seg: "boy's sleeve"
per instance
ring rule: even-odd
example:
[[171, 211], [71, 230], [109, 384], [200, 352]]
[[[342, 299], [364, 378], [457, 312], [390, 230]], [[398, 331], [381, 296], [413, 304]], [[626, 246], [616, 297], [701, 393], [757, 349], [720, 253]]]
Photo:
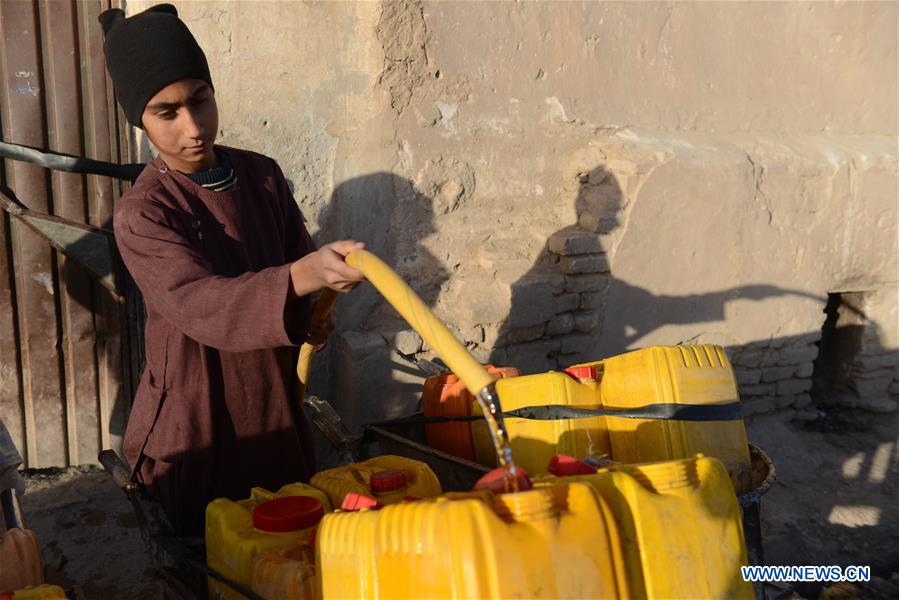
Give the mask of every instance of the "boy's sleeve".
[[[317, 250], [317, 246], [312, 239], [305, 225], [305, 219], [288, 185], [286, 178], [277, 162], [273, 161], [275, 187], [284, 217], [285, 239], [285, 260], [292, 262], [297, 260], [308, 254]], [[316, 294], [311, 294], [287, 303], [284, 309], [284, 321], [286, 329], [292, 339], [301, 341], [305, 339], [310, 326], [312, 307], [312, 302]]]
[[164, 206], [147, 198], [130, 198], [122, 201], [116, 208], [114, 220], [115, 238], [122, 258], [145, 298], [146, 303], [188, 336], [200, 343], [223, 351], [238, 352], [292, 345], [296, 345], [296, 338], [288, 333], [284, 317], [290, 282], [289, 264], [231, 277], [216, 275], [207, 260], [194, 250], [173, 217]]

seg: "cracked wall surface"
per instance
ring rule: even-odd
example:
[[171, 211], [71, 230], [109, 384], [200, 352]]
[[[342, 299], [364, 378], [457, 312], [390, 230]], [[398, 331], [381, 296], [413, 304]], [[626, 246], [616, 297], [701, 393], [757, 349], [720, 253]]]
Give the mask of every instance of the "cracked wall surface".
[[[354, 236], [394, 266], [479, 359], [535, 372], [654, 344], [713, 342], [728, 347], [749, 413], [776, 410], [809, 415], [811, 380], [829, 293], [877, 293], [884, 297], [868, 312], [882, 342], [874, 356], [894, 356], [897, 265], [896, 39], [897, 5], [886, 3], [494, 3], [454, 2], [306, 3], [224, 3], [174, 2], [208, 55], [221, 113], [220, 142], [263, 152], [279, 160], [319, 243]], [[319, 354], [312, 390], [331, 399], [352, 426], [414, 410], [423, 378], [413, 361], [435, 356], [369, 285], [338, 303], [339, 330], [329, 352]], [[889, 399], [897, 391], [898, 373], [887, 381], [890, 358], [880, 360], [865, 394]], [[148, 2], [128, 2], [131, 13]]]

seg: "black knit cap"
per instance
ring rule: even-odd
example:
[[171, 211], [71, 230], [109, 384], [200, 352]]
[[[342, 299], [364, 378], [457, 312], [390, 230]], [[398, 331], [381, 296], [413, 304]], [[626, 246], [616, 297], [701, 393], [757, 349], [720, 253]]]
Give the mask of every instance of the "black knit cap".
[[141, 117], [147, 102], [160, 90], [171, 83], [183, 79], [201, 79], [213, 87], [205, 55], [186, 25], [178, 18], [176, 8], [170, 4], [160, 4], [127, 18], [121, 9], [109, 9], [98, 15], [105, 37], [104, 49], [107, 68], [114, 84], [117, 97], [127, 119], [132, 125], [142, 128]]

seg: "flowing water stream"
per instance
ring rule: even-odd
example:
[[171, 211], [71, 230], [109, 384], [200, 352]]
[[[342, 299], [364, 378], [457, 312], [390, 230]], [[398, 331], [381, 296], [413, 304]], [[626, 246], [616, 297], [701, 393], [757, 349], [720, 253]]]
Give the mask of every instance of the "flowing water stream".
[[481, 408], [496, 451], [499, 466], [505, 470], [505, 491], [510, 492], [519, 492], [518, 473], [512, 457], [512, 452], [507, 430], [504, 423], [504, 419], [500, 401], [495, 388], [495, 384], [491, 384], [476, 395]]

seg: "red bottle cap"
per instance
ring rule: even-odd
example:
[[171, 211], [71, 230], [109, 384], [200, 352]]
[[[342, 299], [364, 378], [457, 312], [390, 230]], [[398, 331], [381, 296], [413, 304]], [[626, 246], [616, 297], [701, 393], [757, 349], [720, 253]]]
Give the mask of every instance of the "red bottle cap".
[[569, 455], [556, 455], [551, 460], [547, 469], [549, 473], [558, 477], [593, 474], [597, 472], [596, 468]]
[[324, 510], [322, 504], [318, 499], [307, 496], [286, 496], [266, 501], [256, 506], [252, 512], [253, 527], [261, 531], [272, 532], [284, 532], [302, 530], [316, 525], [324, 515]]
[[370, 478], [370, 488], [375, 493], [386, 493], [401, 489], [407, 486], [407, 475], [405, 471], [400, 469], [390, 469], [373, 473]]
[[[507, 490], [506, 470], [501, 467], [492, 470], [480, 478], [476, 483], [473, 489], [477, 491], [490, 491], [496, 494], [500, 494], [513, 491], [510, 486]], [[532, 484], [525, 470], [519, 466], [515, 467], [517, 478], [519, 491], [526, 491], [532, 489]]]
[[364, 508], [378, 509], [382, 507], [380, 503], [376, 499], [366, 495], [353, 492], [351, 492], [346, 494], [340, 508], [346, 511], [357, 511]]
[[564, 372], [579, 381], [595, 381], [597, 376], [596, 366], [573, 366], [564, 369]]

